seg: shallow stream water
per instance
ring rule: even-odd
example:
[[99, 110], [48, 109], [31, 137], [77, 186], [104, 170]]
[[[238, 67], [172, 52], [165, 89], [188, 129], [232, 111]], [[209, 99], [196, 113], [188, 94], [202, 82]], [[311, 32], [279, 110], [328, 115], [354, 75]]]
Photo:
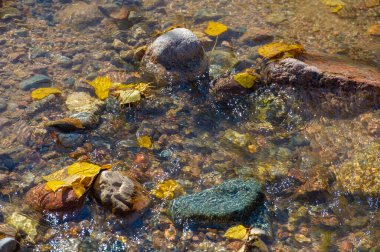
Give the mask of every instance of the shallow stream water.
[[[205, 0], [85, 1], [96, 8], [84, 9], [80, 17], [72, 18], [63, 10], [69, 5], [80, 1], [60, 0], [32, 0], [2, 1], [0, 11], [0, 171], [8, 176], [0, 186], [0, 223], [5, 223], [14, 211], [38, 223], [37, 236], [31, 241], [26, 234], [19, 234], [21, 251], [237, 251], [242, 242], [226, 239], [223, 235], [231, 225], [190, 227], [174, 225], [167, 213], [168, 203], [151, 195], [152, 203], [144, 215], [133, 221], [113, 215], [88, 196], [81, 212], [64, 216], [37, 213], [24, 203], [24, 196], [28, 190], [42, 181], [42, 177], [80, 160], [113, 165], [113, 169], [127, 171], [140, 166], [134, 160], [138, 154], [150, 161], [144, 171], [146, 178], [143, 186], [148, 192], [162, 181], [170, 179], [177, 181], [187, 194], [198, 192], [233, 178], [255, 178], [263, 184], [269, 219], [269, 238], [264, 240], [269, 251], [380, 251], [380, 218], [378, 193], [380, 189], [380, 114], [376, 104], [356, 110], [354, 104], [324, 90], [274, 85], [260, 85], [248, 94], [231, 99], [228, 103], [219, 104], [203, 89], [191, 84], [158, 86], [153, 83], [148, 96], [132, 106], [120, 107], [116, 99], [108, 98], [98, 127], [81, 131], [64, 147], [59, 132], [43, 127], [47, 121], [61, 118], [65, 111], [65, 97], [75, 91], [84, 91], [95, 96], [92, 88], [83, 81], [107, 75], [117, 82], [143, 78], [139, 76], [139, 61], [128, 56], [128, 51], [152, 43], [155, 33], [177, 24], [202, 35], [208, 21], [218, 21], [228, 26], [229, 31], [219, 37], [215, 47], [215, 38], [210, 38], [205, 51], [213, 55], [210, 68], [212, 77], [219, 76], [227, 72], [237, 72], [250, 67], [258, 67], [260, 59], [256, 48], [271, 41], [283, 41], [302, 44], [307, 51], [343, 57], [380, 68], [380, 37], [369, 34], [368, 27], [380, 23], [380, 2], [375, 0], [344, 0], [345, 6], [335, 14], [323, 1], [289, 0]], [[48, 75], [55, 86], [63, 91], [62, 96], [49, 97], [39, 102], [33, 101], [29, 91], [20, 90], [18, 83], [36, 73]], [[127, 21], [117, 21], [97, 11], [99, 5], [108, 10], [117, 9], [123, 2], [132, 11]], [[148, 133], [154, 142], [152, 149], [138, 148], [135, 138]], [[252, 34], [257, 40], [241, 40], [244, 34]], [[359, 98], [366, 95], [358, 92], [352, 95]]]

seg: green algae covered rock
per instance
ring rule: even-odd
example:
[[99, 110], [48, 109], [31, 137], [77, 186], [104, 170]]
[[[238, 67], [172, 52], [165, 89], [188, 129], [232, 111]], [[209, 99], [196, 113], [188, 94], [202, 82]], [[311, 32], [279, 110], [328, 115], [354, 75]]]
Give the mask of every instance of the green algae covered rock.
[[172, 201], [170, 206], [169, 211], [174, 221], [180, 224], [187, 221], [189, 222], [206, 223], [226, 223], [236, 221], [244, 221], [250, 218], [253, 212], [263, 204], [263, 196], [261, 193], [261, 185], [256, 181], [252, 179], [245, 180], [241, 179], [231, 179], [219, 185], [195, 194], [188, 195], [177, 198]]

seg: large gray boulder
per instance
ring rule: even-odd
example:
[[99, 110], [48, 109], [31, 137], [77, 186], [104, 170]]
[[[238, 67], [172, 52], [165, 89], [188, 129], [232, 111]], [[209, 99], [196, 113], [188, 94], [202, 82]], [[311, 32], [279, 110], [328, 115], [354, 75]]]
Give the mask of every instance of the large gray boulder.
[[206, 73], [208, 69], [208, 61], [203, 48], [198, 38], [189, 30], [185, 28], [176, 28], [160, 36], [149, 46], [145, 55], [142, 61], [143, 70], [145, 73], [154, 77], [158, 83], [167, 83], [190, 82], [196, 80]]
[[148, 206], [150, 202], [149, 198], [139, 183], [133, 179], [129, 178], [126, 174], [119, 171], [103, 171], [96, 179], [93, 187], [95, 196], [100, 203], [105, 206], [109, 208], [113, 213], [121, 215], [143, 212]]
[[170, 206], [169, 211], [174, 221], [180, 224], [185, 222], [208, 223], [226, 223], [236, 221], [245, 221], [251, 218], [252, 213], [263, 205], [263, 196], [261, 193], [261, 187], [259, 183], [252, 179], [245, 180], [241, 179], [231, 179], [219, 185], [195, 194], [188, 195], [177, 198], [172, 201]]

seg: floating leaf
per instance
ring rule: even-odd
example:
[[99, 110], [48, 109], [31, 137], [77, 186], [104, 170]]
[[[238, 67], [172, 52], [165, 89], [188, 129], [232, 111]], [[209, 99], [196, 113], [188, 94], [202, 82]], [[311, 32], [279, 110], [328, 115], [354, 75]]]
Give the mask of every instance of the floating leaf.
[[247, 73], [237, 73], [239, 74], [235, 74], [233, 77], [235, 81], [245, 88], [251, 88], [255, 83], [257, 79], [258, 78], [254, 75]]
[[242, 225], [236, 225], [238, 226], [234, 226], [228, 229], [224, 235], [224, 237], [225, 237], [229, 239], [245, 240], [245, 237], [246, 239], [248, 233], [248, 229]]
[[47, 127], [54, 127], [63, 130], [70, 131], [84, 128], [80, 120], [75, 118], [62, 118], [64, 119], [60, 119], [48, 122], [44, 125]]
[[132, 103], [137, 102], [141, 100], [141, 95], [140, 91], [132, 89], [128, 89], [126, 90], [121, 90], [115, 91], [116, 96], [117, 95], [121, 105], [129, 104]]
[[156, 189], [152, 190], [152, 192], [151, 193], [156, 197], [160, 199], [171, 200], [174, 198], [179, 196], [185, 193], [183, 189], [180, 185], [180, 184], [173, 180], [168, 180], [158, 184], [158, 185]]
[[137, 140], [139, 147], [144, 148], [148, 148], [149, 150], [152, 146], [152, 141], [150, 136], [140, 136], [142, 137], [138, 137]]
[[22, 231], [27, 234], [29, 240], [34, 243], [34, 240], [37, 235], [37, 230], [38, 222], [16, 212], [15, 211], [12, 215], [7, 218], [7, 223], [12, 226], [13, 226], [17, 229]]
[[217, 22], [210, 21], [208, 24], [207, 28], [204, 31], [207, 35], [212, 36], [217, 36], [227, 31], [228, 27], [221, 23]]
[[294, 57], [304, 52], [304, 48], [302, 45], [298, 44], [288, 44], [280, 42], [273, 42], [275, 43], [270, 43], [265, 45], [258, 48], [258, 53], [262, 56], [266, 58], [279, 58]]
[[93, 164], [85, 162], [78, 162], [51, 174], [43, 177], [43, 179], [47, 181], [45, 189], [55, 192], [62, 188], [73, 188], [76, 195], [79, 198], [84, 194], [85, 190], [91, 186], [94, 179], [101, 170], [106, 169], [110, 169], [110, 166], [100, 166]]
[[52, 94], [60, 94], [62, 93], [60, 89], [47, 87], [45, 88], [39, 88], [33, 91], [32, 91], [31, 95], [33, 99], [38, 100], [40, 100]]
[[99, 99], [103, 100], [107, 98], [109, 94], [109, 89], [111, 88], [113, 84], [109, 76], [104, 76], [106, 77], [98, 77], [92, 81], [86, 81], [89, 85], [93, 86], [95, 90], [95, 93]]
[[338, 12], [344, 7], [345, 3], [343, 1], [339, 0], [321, 0], [322, 3], [330, 7], [331, 7], [331, 12], [336, 13]]

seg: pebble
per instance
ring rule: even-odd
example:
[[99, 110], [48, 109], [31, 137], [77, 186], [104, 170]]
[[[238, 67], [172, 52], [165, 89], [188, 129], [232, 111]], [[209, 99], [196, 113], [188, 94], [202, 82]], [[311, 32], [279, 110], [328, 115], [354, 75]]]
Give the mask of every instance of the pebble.
[[3, 252], [12, 252], [16, 251], [18, 247], [18, 243], [15, 239], [7, 237], [0, 240], [0, 251]]
[[32, 90], [30, 89], [45, 87], [50, 87], [52, 82], [52, 81], [48, 76], [40, 74], [37, 74], [19, 83], [19, 86], [22, 90], [27, 91]]
[[70, 148], [76, 147], [82, 145], [85, 139], [84, 135], [76, 133], [60, 133], [59, 135], [58, 133], [58, 138], [59, 142], [63, 147]]
[[6, 110], [8, 105], [7, 106], [7, 102], [4, 98], [0, 98], [0, 113], [5, 111]]

